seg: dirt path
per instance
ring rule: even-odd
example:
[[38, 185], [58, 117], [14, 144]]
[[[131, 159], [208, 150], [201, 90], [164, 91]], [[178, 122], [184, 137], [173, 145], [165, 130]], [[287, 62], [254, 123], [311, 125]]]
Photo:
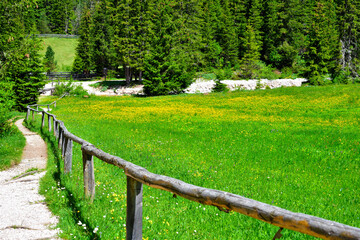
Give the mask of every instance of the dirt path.
[[44, 197], [38, 193], [40, 178], [44, 176], [45, 171], [35, 171], [31, 174], [26, 175], [25, 172], [35, 168], [39, 170], [45, 169], [47, 158], [47, 150], [46, 145], [39, 135], [30, 131], [22, 125], [23, 119], [15, 123], [26, 138], [26, 145], [23, 154], [21, 163], [5, 171], [0, 172], [0, 239], [58, 239], [56, 236], [59, 230], [57, 229], [52, 229], [56, 224], [58, 220], [53, 216], [44, 203]]

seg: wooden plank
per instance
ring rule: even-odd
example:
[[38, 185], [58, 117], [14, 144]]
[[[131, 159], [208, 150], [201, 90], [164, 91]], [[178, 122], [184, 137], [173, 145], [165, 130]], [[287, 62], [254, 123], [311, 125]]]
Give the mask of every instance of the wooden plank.
[[126, 231], [126, 240], [142, 240], [142, 211], [143, 201], [142, 203], [143, 195], [143, 184], [128, 176], [127, 179], [127, 208]]
[[66, 137], [65, 138], [65, 149], [64, 166], [64, 173], [66, 174], [71, 172], [72, 168], [72, 155], [73, 141], [70, 139]]
[[83, 172], [84, 186], [84, 190], [85, 198], [89, 199], [91, 203], [93, 201], [95, 194], [95, 184], [94, 169], [94, 165], [93, 156], [83, 151], [82, 150], [83, 164]]

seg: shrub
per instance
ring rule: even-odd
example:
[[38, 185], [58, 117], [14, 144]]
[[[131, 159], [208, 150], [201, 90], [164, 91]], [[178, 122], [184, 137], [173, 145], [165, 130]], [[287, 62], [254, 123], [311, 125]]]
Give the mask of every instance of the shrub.
[[73, 84], [72, 80], [71, 82], [70, 80], [69, 82], [56, 85], [55, 88], [54, 95], [59, 96], [63, 95], [65, 93], [69, 93], [69, 95], [76, 96], [82, 96], [89, 95], [89, 94], [81, 85]]
[[4, 82], [0, 82], [0, 136], [2, 135], [10, 129], [10, 126], [8, 121], [10, 118], [10, 113], [11, 109], [14, 105], [14, 102], [12, 98], [12, 85], [9, 83]]
[[213, 89], [212, 88], [212, 92], [226, 92], [230, 90], [228, 89], [226, 84], [223, 83], [219, 80], [215, 80], [215, 85]]

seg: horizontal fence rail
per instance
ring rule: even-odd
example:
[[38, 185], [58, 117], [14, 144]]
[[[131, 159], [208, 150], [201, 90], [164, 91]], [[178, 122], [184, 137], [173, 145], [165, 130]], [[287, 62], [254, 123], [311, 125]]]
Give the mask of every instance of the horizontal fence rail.
[[68, 131], [63, 122], [57, 119], [56, 116], [44, 110], [39, 110], [38, 105], [32, 105], [27, 107], [28, 113], [25, 118], [27, 122], [31, 111], [34, 117], [34, 112], [42, 113], [42, 121], [41, 126], [44, 127], [45, 119], [46, 114], [48, 117], [48, 127], [51, 132], [51, 117], [53, 120], [54, 134], [57, 138], [64, 160], [64, 174], [71, 172], [73, 142], [80, 144], [83, 158], [84, 191], [87, 198], [93, 200], [95, 196], [94, 156], [103, 161], [123, 169], [127, 177], [127, 205], [126, 238], [128, 240], [133, 239], [142, 240], [142, 205], [143, 184], [147, 185], [153, 188], [164, 190], [180, 196], [189, 200], [197, 202], [206, 205], [215, 206], [220, 210], [226, 212], [234, 211], [271, 224], [280, 228], [274, 237], [274, 239], [282, 237], [280, 231], [284, 228], [288, 229], [323, 239], [360, 239], [360, 229], [336, 222], [305, 214], [292, 212], [287, 210], [238, 195], [227, 192], [192, 185], [177, 179], [162, 175], [155, 174], [142, 167], [138, 166], [119, 157], [111, 155], [107, 153]]

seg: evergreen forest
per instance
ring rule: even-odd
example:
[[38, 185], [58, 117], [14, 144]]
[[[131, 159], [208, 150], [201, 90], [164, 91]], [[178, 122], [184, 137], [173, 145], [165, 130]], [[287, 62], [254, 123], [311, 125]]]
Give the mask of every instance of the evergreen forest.
[[303, 77], [308, 79], [310, 84], [319, 85], [357, 82], [359, 78], [359, 68], [360, 0], [186, 0], [182, 1], [166, 0], [33, 0], [2, 0], [0, 4], [0, 70], [1, 98], [2, 109], [15, 108], [23, 111], [26, 105], [37, 101], [38, 90], [42, 87], [44, 77], [42, 73], [54, 68], [49, 62], [43, 62], [39, 53], [41, 42], [34, 34], [74, 34], [80, 36], [72, 71], [86, 73], [95, 72], [99, 75], [103, 74], [105, 68], [111, 73], [115, 73], [125, 78], [128, 84], [134, 80], [143, 80], [145, 94], [150, 95], [162, 95], [180, 92], [189, 85], [199, 73], [214, 73], [216, 79], [247, 79], [256, 78]]

